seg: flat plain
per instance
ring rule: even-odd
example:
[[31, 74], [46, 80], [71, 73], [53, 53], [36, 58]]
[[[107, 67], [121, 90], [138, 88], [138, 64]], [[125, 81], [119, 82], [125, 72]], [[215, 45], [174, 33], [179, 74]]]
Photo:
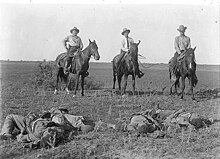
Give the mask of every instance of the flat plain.
[[[36, 88], [35, 78], [39, 62], [11, 62], [2, 61], [0, 66], [1, 76], [1, 105], [0, 109], [1, 127], [7, 114], [11, 113], [25, 115], [31, 111], [37, 113], [47, 110], [53, 107], [65, 107], [69, 109], [71, 114], [87, 116], [96, 121], [101, 120], [105, 122], [114, 124], [121, 120], [129, 121], [129, 117], [136, 112], [152, 108], [157, 104], [163, 109], [173, 109], [177, 110], [181, 108], [190, 112], [195, 112], [203, 116], [220, 120], [220, 65], [198, 65], [197, 70], [197, 74], [199, 81], [195, 89], [195, 101], [187, 94], [188, 88], [188, 80], [186, 83], [185, 95], [182, 101], [179, 96], [173, 95], [169, 95], [169, 85], [168, 66], [165, 64], [144, 64], [145, 67], [140, 67], [145, 74], [143, 78], [136, 80], [136, 95], [131, 95], [131, 76], [129, 79], [126, 96], [122, 98], [118, 90], [112, 91], [112, 72], [111, 63], [91, 63], [89, 71], [93, 81], [100, 84], [94, 89], [85, 90], [85, 96], [81, 97], [79, 91], [76, 98], [72, 98], [72, 92], [68, 95], [65, 91], [61, 91], [56, 95], [53, 94], [53, 89], [46, 90]], [[171, 138], [158, 139], [151, 136], [140, 137], [130, 136], [126, 133], [107, 129], [91, 132], [89, 134], [76, 136], [71, 141], [54, 148], [33, 150], [23, 148], [23, 145], [14, 141], [9, 141], [1, 142], [0, 147], [0, 158], [91, 158], [124, 158], [128, 159], [135, 158], [193, 158], [220, 158], [220, 148], [219, 123], [217, 122], [209, 127], [198, 130], [191, 133], [187, 130], [179, 133], [173, 134]]]

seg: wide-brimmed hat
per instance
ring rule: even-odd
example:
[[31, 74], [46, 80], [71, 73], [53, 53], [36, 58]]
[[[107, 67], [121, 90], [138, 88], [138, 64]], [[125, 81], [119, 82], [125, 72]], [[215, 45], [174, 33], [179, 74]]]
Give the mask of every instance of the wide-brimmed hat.
[[76, 27], [75, 27], [71, 29], [70, 32], [71, 34], [74, 30], [77, 31], [77, 33], [79, 33], [79, 29]]
[[126, 32], [130, 33], [130, 30], [126, 28], [124, 28], [121, 34], [124, 35], [125, 31]]
[[181, 24], [177, 30], [180, 32], [186, 32], [184, 31], [188, 28], [186, 26], [182, 25]]

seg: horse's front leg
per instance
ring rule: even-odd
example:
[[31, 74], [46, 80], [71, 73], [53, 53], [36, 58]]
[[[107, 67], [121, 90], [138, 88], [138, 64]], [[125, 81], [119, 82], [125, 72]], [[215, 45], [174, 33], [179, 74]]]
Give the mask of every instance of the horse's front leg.
[[76, 75], [75, 85], [73, 98], [74, 97], [76, 96], [76, 92], [78, 87], [79, 82], [79, 78], [80, 74], [78, 72]]
[[176, 81], [175, 82], [175, 94], [178, 94], [177, 89], [177, 85], [179, 85], [179, 81], [180, 77], [177, 77]]
[[60, 70], [58, 70], [57, 76], [56, 85], [55, 89], [54, 94], [58, 94], [58, 90], [59, 78], [60, 74], [59, 73]]
[[135, 75], [133, 73], [132, 77], [132, 81], [133, 91], [133, 95], [135, 95]]
[[127, 84], [128, 75], [124, 75], [124, 85], [122, 91], [122, 95], [126, 94], [125, 93], [126, 88]]
[[120, 92], [121, 90], [121, 82], [122, 76], [121, 75], [117, 75], [118, 85]]
[[193, 89], [193, 77], [191, 76], [189, 77], [190, 91], [192, 96], [192, 100], [195, 100]]
[[68, 88], [70, 83], [69, 75], [66, 75], [68, 76], [64, 78], [66, 78], [65, 81], [66, 87], [65, 89], [68, 95], [70, 92]]
[[81, 89], [81, 95], [84, 96], [84, 80], [85, 78], [83, 74], [81, 76], [81, 87], [82, 91]]
[[182, 86], [181, 99], [183, 99], [184, 92], [185, 86], [185, 76], [182, 76]]

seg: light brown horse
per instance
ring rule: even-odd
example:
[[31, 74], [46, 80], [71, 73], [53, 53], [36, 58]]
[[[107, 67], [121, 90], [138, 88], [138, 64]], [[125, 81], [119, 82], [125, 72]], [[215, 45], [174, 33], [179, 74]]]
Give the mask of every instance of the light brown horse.
[[70, 80], [68, 78], [70, 73], [76, 74], [75, 86], [73, 98], [74, 97], [76, 96], [76, 92], [78, 88], [78, 86], [80, 75], [81, 77], [81, 95], [84, 96], [84, 80], [86, 76], [86, 72], [88, 71], [89, 67], [89, 61], [92, 55], [96, 61], [100, 59], [100, 56], [98, 52], [98, 47], [94, 39], [93, 43], [89, 38], [89, 44], [84, 50], [79, 52], [77, 57], [73, 58], [71, 65], [69, 66], [67, 70], [64, 69], [65, 64], [67, 55], [67, 53], [62, 53], [56, 57], [56, 63], [58, 67], [57, 79], [57, 83], [56, 88], [54, 94], [57, 94], [58, 92], [58, 88], [59, 78], [60, 78], [62, 82], [62, 78], [63, 79], [66, 85], [66, 90], [69, 95], [68, 85]]
[[185, 86], [185, 78], [187, 77], [189, 81], [190, 89], [193, 101], [195, 98], [194, 99], [193, 87], [195, 87], [197, 83], [196, 75], [196, 69], [195, 56], [194, 52], [196, 48], [196, 47], [192, 49], [193, 48], [186, 50], [184, 58], [179, 63], [177, 60], [177, 65], [173, 68], [177, 70], [175, 72], [176, 80], [174, 81], [171, 80], [171, 68], [169, 68], [170, 79], [171, 83], [170, 88], [170, 95], [172, 92], [172, 88], [175, 84], [175, 91], [177, 94], [177, 86], [179, 86], [179, 80], [181, 77], [182, 83], [181, 99], [183, 99], [184, 92]]
[[[136, 67], [138, 60], [138, 46], [140, 43], [140, 39], [138, 43], [132, 43], [130, 47], [130, 52], [126, 55], [122, 61], [118, 61], [120, 60], [120, 54], [115, 56], [113, 59], [112, 63], [113, 65], [113, 89], [115, 89], [115, 87], [116, 77], [117, 77], [119, 89], [120, 90], [122, 95], [124, 95], [126, 89], [128, 76], [131, 75], [132, 77], [133, 95], [135, 94], [135, 78], [137, 74], [137, 65]], [[124, 77], [124, 84], [121, 92], [121, 82], [123, 75]]]

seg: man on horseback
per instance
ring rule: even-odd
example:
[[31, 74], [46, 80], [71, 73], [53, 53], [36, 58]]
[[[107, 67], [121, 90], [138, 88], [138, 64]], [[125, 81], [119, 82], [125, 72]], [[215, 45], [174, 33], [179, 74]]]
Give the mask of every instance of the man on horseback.
[[80, 51], [83, 49], [83, 44], [81, 38], [78, 36], [76, 35], [79, 33], [79, 29], [76, 27], [74, 27], [74, 28], [70, 30], [70, 33], [73, 34], [68, 36], [64, 39], [63, 44], [64, 42], [64, 46], [67, 50], [67, 58], [65, 64], [65, 69], [69, 69], [68, 68], [70, 65], [72, 60], [78, 53]]
[[[191, 44], [190, 37], [189, 37], [185, 35], [185, 31], [187, 28], [186, 26], [182, 25], [181, 24], [177, 30], [179, 31], [180, 35], [176, 37], [175, 36], [174, 46], [176, 51], [173, 58], [169, 61], [169, 64], [172, 70], [171, 75], [172, 73], [171, 77], [172, 79], [176, 79], [175, 72], [175, 67], [178, 63], [176, 62], [182, 62], [180, 61], [184, 58], [186, 50], [190, 48], [191, 48]], [[194, 77], [197, 84], [197, 78], [195, 74], [195, 77]]]
[[[122, 44], [120, 56], [118, 61], [119, 65], [118, 68], [119, 70], [120, 63], [123, 62], [125, 55], [129, 54], [130, 50], [130, 45], [135, 42], [133, 40], [132, 38], [128, 36], [130, 32], [130, 30], [126, 28], [124, 28], [121, 34], [123, 35]], [[136, 68], [135, 67], [138, 77], [140, 78], [145, 74], [139, 70], [139, 66], [138, 61], [133, 61], [135, 62], [134, 64]]]

